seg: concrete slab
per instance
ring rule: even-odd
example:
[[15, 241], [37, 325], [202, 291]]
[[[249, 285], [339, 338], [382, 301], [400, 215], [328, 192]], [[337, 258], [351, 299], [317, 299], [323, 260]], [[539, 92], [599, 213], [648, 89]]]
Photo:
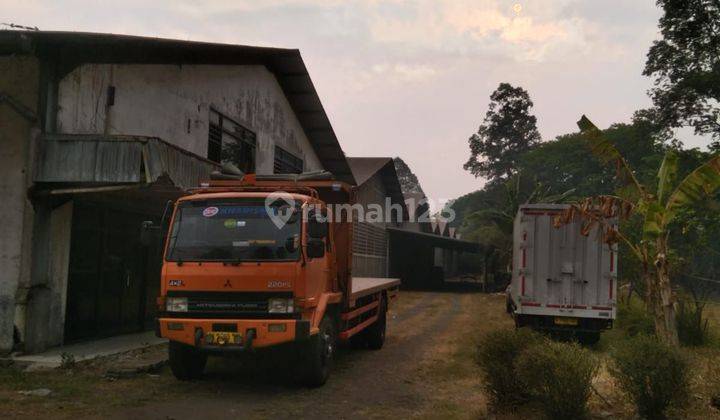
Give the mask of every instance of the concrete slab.
[[139, 333], [122, 335], [91, 341], [57, 347], [51, 349], [41, 353], [26, 355], [14, 355], [4, 360], [10, 360], [16, 363], [27, 364], [29, 370], [34, 370], [46, 368], [55, 368], [61, 365], [64, 353], [72, 356], [76, 362], [88, 360], [104, 356], [109, 356], [160, 344], [168, 342], [166, 339], [156, 337], [154, 331], [148, 331]]

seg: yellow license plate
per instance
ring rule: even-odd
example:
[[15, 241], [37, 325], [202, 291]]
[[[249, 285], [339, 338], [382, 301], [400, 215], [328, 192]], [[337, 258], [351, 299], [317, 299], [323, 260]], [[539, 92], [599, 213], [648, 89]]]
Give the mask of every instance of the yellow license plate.
[[242, 343], [242, 335], [238, 333], [224, 332], [208, 332], [206, 336], [206, 341], [208, 344], [221, 345], [238, 345]]
[[578, 325], [578, 320], [577, 318], [567, 317], [555, 317], [553, 322], [557, 325], [576, 326]]

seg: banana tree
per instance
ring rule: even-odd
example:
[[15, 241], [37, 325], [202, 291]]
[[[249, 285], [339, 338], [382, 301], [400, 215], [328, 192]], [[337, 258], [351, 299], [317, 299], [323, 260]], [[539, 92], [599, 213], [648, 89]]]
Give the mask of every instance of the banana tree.
[[[606, 242], [624, 242], [641, 264], [646, 285], [646, 301], [648, 308], [654, 315], [657, 336], [674, 345], [679, 344], [675, 315], [675, 300], [671, 286], [668, 242], [671, 224], [681, 209], [690, 207], [709, 197], [720, 188], [720, 155], [715, 155], [677, 183], [678, 157], [672, 150], [666, 153], [657, 175], [657, 185], [652, 187], [641, 185], [630, 166], [617, 149], [590, 120], [583, 116], [577, 125], [586, 136], [591, 152], [604, 163], [614, 165], [617, 177], [621, 185], [615, 196], [590, 197], [573, 206], [556, 220], [557, 224], [567, 223], [577, 215], [585, 220], [585, 233], [595, 224], [601, 225]], [[608, 222], [613, 218], [626, 219], [636, 214], [643, 219], [640, 242], [630, 240]]]

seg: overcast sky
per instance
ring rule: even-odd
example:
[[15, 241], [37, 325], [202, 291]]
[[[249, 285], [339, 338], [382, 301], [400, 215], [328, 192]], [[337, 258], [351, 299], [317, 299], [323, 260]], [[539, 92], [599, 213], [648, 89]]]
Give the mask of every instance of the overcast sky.
[[634, 110], [651, 105], [646, 93], [652, 82], [641, 75], [647, 49], [658, 35], [657, 23], [660, 13], [653, 0], [473, 0], [394, 0], [336, 1], [332, 0], [120, 1], [0, 1], [0, 22], [34, 25], [44, 30], [70, 30], [106, 32], [241, 44], [299, 48], [347, 156], [401, 156], [417, 174], [427, 194], [434, 199], [450, 199], [478, 189], [483, 182], [461, 169], [469, 154], [467, 140], [483, 119], [491, 92], [503, 81], [522, 86], [530, 92], [543, 140], [576, 130], [575, 122], [584, 112], [602, 128], [614, 122], [628, 122]]

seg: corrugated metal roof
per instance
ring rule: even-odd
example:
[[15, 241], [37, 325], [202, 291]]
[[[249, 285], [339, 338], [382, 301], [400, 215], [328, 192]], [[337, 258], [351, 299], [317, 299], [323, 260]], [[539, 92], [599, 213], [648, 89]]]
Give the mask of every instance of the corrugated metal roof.
[[394, 164], [393, 159], [388, 157], [348, 157], [347, 161], [352, 171], [358, 186], [362, 185], [366, 182], [373, 176], [378, 173], [380, 174], [386, 193], [390, 196], [393, 203], [400, 204], [403, 208], [406, 215], [408, 214], [406, 205], [397, 173]]
[[347, 160], [352, 171], [358, 186], [363, 184], [390, 162], [392, 162], [392, 158], [386, 157], [348, 157]]
[[112, 34], [52, 31], [17, 31], [0, 30], [0, 55], [13, 54], [33, 54], [57, 64], [58, 77], [62, 77], [80, 64], [87, 63], [190, 64], [241, 65], [264, 65], [274, 74], [321, 162], [325, 169], [333, 173], [338, 180], [355, 184], [352, 172], [302, 58], [299, 50], [190, 41]]

